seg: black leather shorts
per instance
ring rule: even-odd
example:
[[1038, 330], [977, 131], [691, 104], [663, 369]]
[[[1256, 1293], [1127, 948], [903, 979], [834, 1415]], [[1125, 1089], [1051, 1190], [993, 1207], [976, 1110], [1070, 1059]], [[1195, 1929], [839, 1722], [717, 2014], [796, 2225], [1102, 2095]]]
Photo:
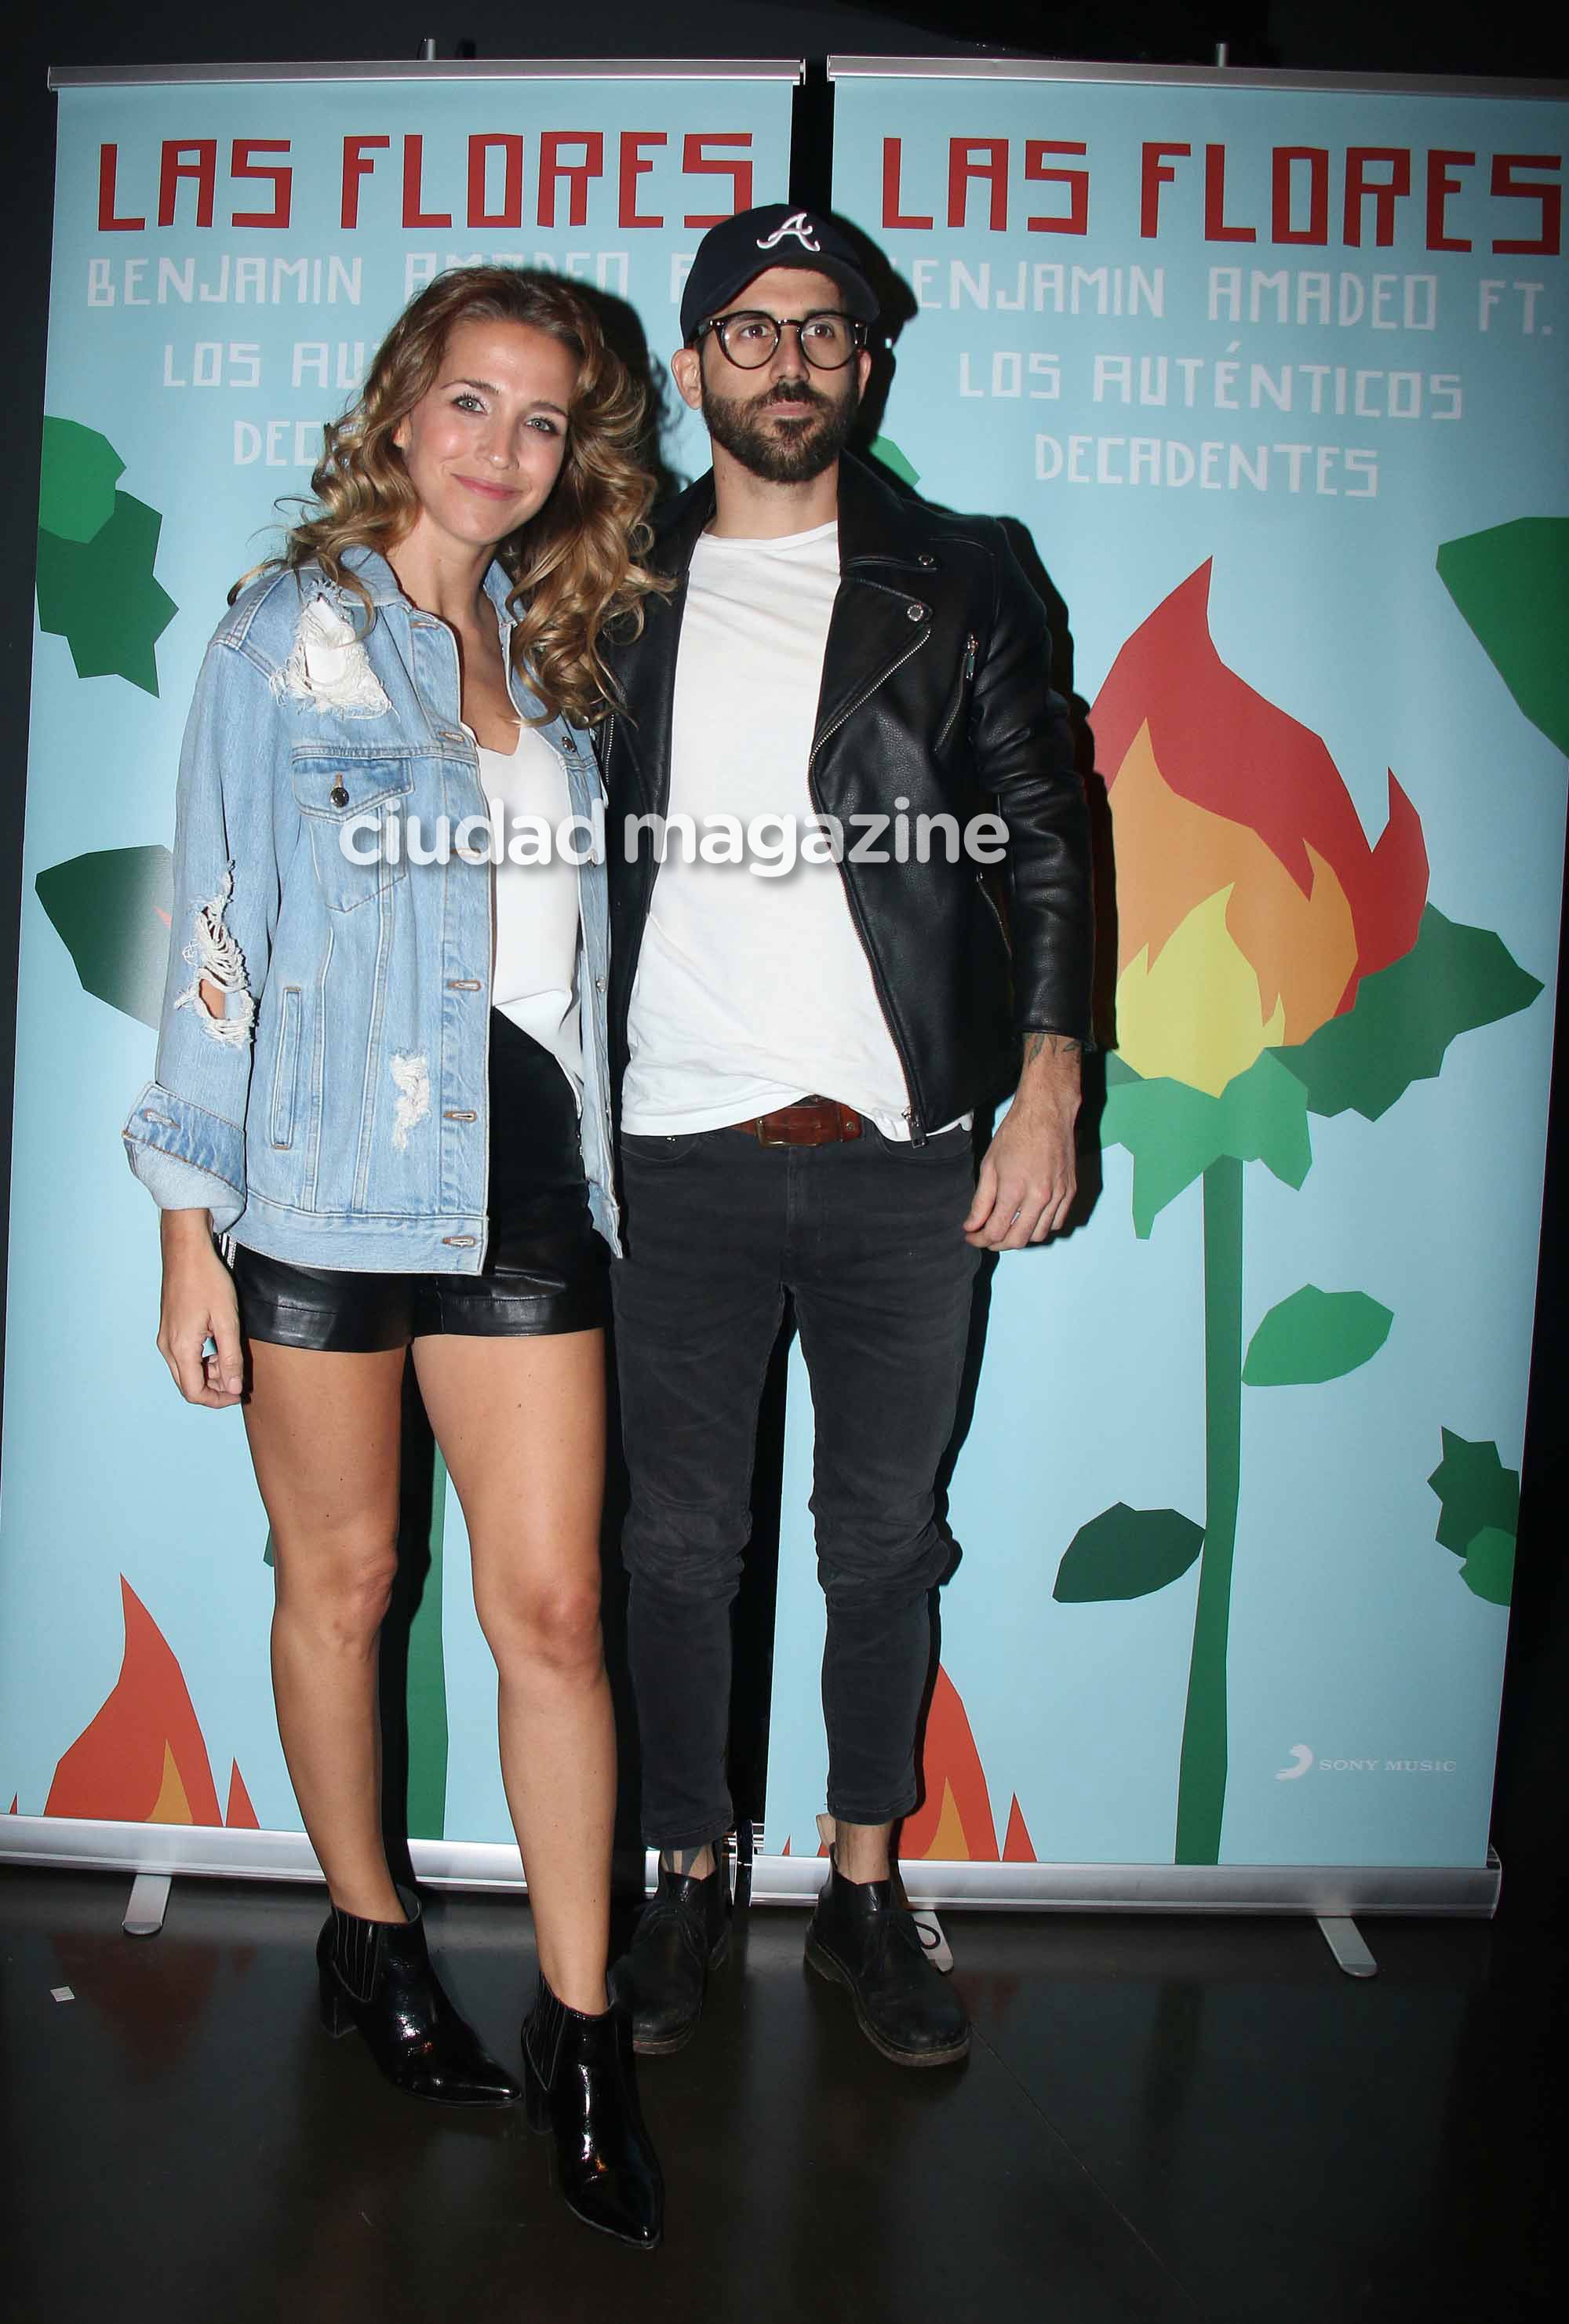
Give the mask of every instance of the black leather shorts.
[[480, 1274], [375, 1273], [293, 1265], [236, 1245], [233, 1269], [243, 1336], [264, 1342], [336, 1351], [371, 1352], [404, 1347], [414, 1338], [448, 1333], [497, 1337], [549, 1335], [601, 1327], [606, 1315], [606, 1248], [591, 1223], [573, 1091], [555, 1057], [498, 1010], [491, 1010], [489, 1235]]

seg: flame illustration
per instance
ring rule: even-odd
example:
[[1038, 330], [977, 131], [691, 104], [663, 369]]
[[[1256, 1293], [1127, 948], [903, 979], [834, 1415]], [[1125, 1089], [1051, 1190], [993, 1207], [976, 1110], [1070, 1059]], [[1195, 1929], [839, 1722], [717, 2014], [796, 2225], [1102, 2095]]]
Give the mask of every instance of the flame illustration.
[[[921, 1805], [904, 1821], [898, 1842], [901, 1860], [997, 1862], [999, 1854], [988, 1786], [962, 1699], [940, 1665], [925, 1732], [923, 1758], [925, 1795]], [[1012, 1796], [1001, 1861], [1036, 1862], [1035, 1850], [1016, 1795]], [[833, 1821], [826, 1813], [818, 1816], [819, 1858], [827, 1858]], [[787, 1838], [780, 1854], [791, 1854], [791, 1840]]]
[[156, 1823], [256, 1827], [256, 1818], [236, 1764], [232, 1764], [227, 1817], [221, 1813], [206, 1745], [179, 1662], [152, 1617], [122, 1575], [121, 1580], [125, 1645], [119, 1678], [99, 1711], [57, 1766], [45, 1804], [45, 1814]]
[[228, 1800], [224, 1821], [227, 1828], [259, 1829], [258, 1821], [236, 1762], [232, 1761]]
[[1002, 1855], [1005, 1862], [1035, 1862], [1038, 1860], [1015, 1794], [1012, 1800]]
[[1168, 1076], [1216, 1096], [1267, 1047], [1298, 1044], [1353, 1003], [1361, 979], [1399, 960], [1416, 942], [1429, 872], [1418, 817], [1390, 771], [1387, 826], [1372, 848], [1324, 741], [1261, 696], [1220, 660], [1208, 629], [1208, 561], [1158, 605], [1120, 651], [1091, 714], [1114, 819], [1119, 933], [1117, 1026], [1121, 1055], [1142, 1077]]
[[987, 1783], [962, 1699], [940, 1665], [926, 1727], [923, 1761], [925, 1796], [921, 1805], [905, 1821], [899, 1843], [902, 1859], [998, 1861], [999, 1852]]

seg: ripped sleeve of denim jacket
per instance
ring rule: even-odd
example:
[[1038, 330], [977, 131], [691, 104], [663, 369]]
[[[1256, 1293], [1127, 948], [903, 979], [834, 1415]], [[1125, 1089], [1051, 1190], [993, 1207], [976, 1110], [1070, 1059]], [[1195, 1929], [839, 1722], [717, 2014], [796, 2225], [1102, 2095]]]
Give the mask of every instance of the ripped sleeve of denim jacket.
[[137, 1099], [123, 1131], [132, 1167], [162, 1208], [208, 1207], [219, 1233], [238, 1216], [245, 1201], [245, 1130], [256, 1015], [267, 977], [280, 886], [273, 825], [275, 763], [281, 741], [272, 674], [247, 647], [219, 637], [207, 650], [185, 731], [177, 789], [172, 924], [154, 1079]]

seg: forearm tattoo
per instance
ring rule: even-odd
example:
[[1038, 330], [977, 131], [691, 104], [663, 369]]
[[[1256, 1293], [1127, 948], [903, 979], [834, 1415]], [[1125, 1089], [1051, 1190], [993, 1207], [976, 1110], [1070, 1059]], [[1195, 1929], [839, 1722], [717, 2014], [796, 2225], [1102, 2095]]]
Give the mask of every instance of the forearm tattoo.
[[1027, 1065], [1044, 1052], [1056, 1056], [1082, 1052], [1083, 1043], [1079, 1039], [1052, 1031], [1036, 1030], [1025, 1033], [1023, 1060]]

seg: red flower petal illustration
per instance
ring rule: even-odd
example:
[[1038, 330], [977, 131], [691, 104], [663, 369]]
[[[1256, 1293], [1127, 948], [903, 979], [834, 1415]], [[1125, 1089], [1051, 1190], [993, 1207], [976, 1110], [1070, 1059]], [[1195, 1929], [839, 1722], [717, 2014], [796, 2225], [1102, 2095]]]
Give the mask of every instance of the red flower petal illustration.
[[[1429, 872], [1419, 817], [1390, 772], [1387, 826], [1373, 848], [1324, 741], [1254, 690], [1219, 659], [1207, 623], [1211, 566], [1207, 561], [1157, 607], [1120, 651], [1091, 714], [1099, 759], [1107, 771], [1118, 857], [1119, 1024], [1129, 1061], [1143, 1074], [1165, 1074], [1215, 1093], [1267, 1047], [1298, 1044], [1352, 1005], [1361, 979], [1406, 955], [1417, 940]], [[1160, 955], [1179, 934], [1182, 939], [1163, 971]]]

